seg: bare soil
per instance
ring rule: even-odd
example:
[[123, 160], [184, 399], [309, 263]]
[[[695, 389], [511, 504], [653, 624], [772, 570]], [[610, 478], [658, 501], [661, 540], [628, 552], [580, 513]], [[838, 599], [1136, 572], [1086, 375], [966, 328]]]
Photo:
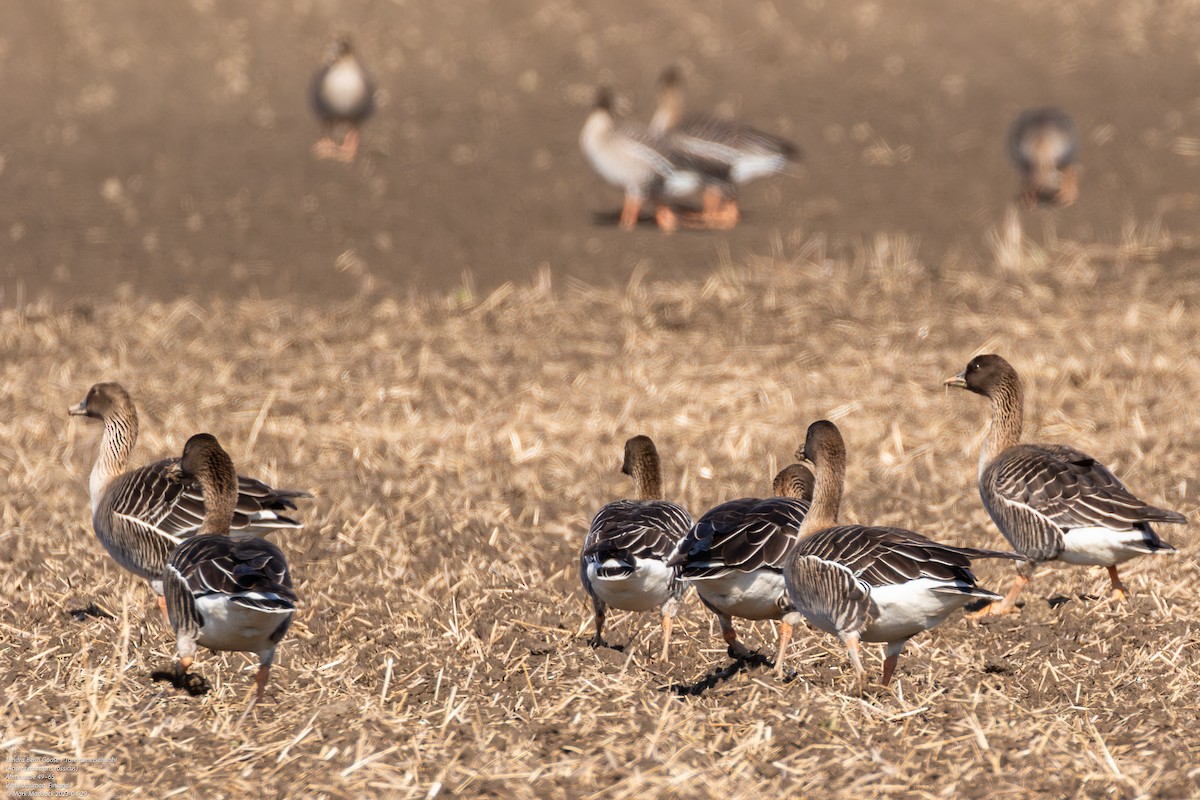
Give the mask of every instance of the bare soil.
[[[1197, 8], [1192, 4], [1005, 1], [739, 3], [620, 0], [589, 4], [520, 0], [342, 3], [300, 0], [87, 3], [70, 0], [0, 0], [0, 70], [6, 90], [0, 177], [0, 286], [7, 296], [104, 296], [123, 283], [160, 298], [199, 293], [348, 297], [369, 281], [395, 290], [453, 288], [467, 271], [481, 291], [511, 280], [530, 281], [540, 267], [598, 285], [621, 285], [640, 267], [653, 278], [700, 278], [751, 255], [778, 255], [797, 241], [823, 235], [832, 253], [848, 257], [881, 232], [906, 234], [932, 267], [986, 254], [986, 231], [1000, 220], [1017, 187], [1004, 150], [1004, 131], [1021, 107], [1055, 102], [1073, 113], [1084, 135], [1082, 198], [1073, 209], [1029, 216], [1027, 228], [1036, 241], [1117, 242], [1125, 226], [1159, 217], [1172, 231], [1192, 232], [1200, 173], [1200, 110], [1195, 93]], [[628, 236], [611, 225], [620, 198], [588, 170], [576, 148], [579, 129], [597, 82], [615, 85], [631, 117], [649, 118], [657, 72], [673, 61], [687, 67], [693, 105], [732, 114], [797, 141], [808, 155], [801, 176], [760, 183], [745, 192], [746, 222], [733, 233], [659, 236], [650, 225]], [[363, 157], [350, 167], [310, 157], [318, 129], [306, 106], [307, 83], [334, 30], [352, 31], [380, 86], [382, 107], [366, 129]]]

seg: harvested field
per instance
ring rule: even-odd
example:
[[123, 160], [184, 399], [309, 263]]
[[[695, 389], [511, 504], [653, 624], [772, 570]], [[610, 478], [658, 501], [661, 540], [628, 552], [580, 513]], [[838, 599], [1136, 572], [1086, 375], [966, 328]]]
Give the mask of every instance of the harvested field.
[[[977, 625], [955, 618], [909, 647], [893, 690], [854, 695], [844, 651], [831, 637], [800, 631], [782, 684], [764, 668], [731, 669], [710, 615], [691, 596], [680, 618], [672, 663], [658, 664], [655, 615], [613, 614], [608, 635], [625, 651], [589, 649], [590, 615], [576, 576], [577, 551], [591, 512], [630, 488], [618, 471], [622, 441], [637, 432], [653, 435], [663, 453], [667, 493], [696, 513], [727, 498], [762, 492], [816, 417], [836, 419], [851, 450], [844, 518], [903, 525], [956, 544], [1001, 545], [974, 489], [977, 436], [987, 413], [983, 399], [940, 387], [975, 351], [1003, 351], [1028, 381], [1027, 437], [1073, 443], [1105, 460], [1143, 497], [1197, 518], [1200, 279], [1176, 266], [1196, 255], [1159, 227], [1136, 228], [1122, 244], [1033, 246], [1012, 216], [994, 232], [991, 258], [932, 270], [905, 239], [876, 237], [852, 261], [828, 258], [822, 239], [785, 243], [777, 257], [723, 270], [703, 282], [633, 282], [614, 290], [541, 275], [534, 284], [402, 298], [366, 291], [357, 300], [314, 307], [290, 300], [40, 302], [1, 312], [0, 450], [3, 484], [0, 669], [5, 689], [1, 740], [11, 758], [112, 759], [69, 762], [68, 788], [90, 797], [695, 797], [820, 796], [1021, 797], [1030, 796], [1188, 797], [1200, 793], [1199, 568], [1191, 528], [1162, 531], [1183, 550], [1173, 558], [1139, 561], [1126, 571], [1132, 602], [1110, 606], [1102, 569], [1043, 570], [1025, 595], [1022, 615]], [[211, 695], [192, 698], [148, 677], [174, 653], [148, 591], [102, 553], [87, 520], [86, 484], [99, 427], [64, 413], [98, 379], [120, 380], [133, 391], [143, 416], [138, 461], [174, 452], [198, 429], [216, 433], [244, 473], [314, 491], [303, 531], [284, 538], [303, 606], [281, 650], [266, 701], [239, 726], [254, 666], [249, 656], [203, 652], [196, 669], [215, 684]], [[981, 563], [983, 584], [999, 589], [1010, 577], [1004, 565]], [[761, 623], [744, 636], [768, 651], [774, 633]], [[27, 775], [10, 759], [7, 777]]]

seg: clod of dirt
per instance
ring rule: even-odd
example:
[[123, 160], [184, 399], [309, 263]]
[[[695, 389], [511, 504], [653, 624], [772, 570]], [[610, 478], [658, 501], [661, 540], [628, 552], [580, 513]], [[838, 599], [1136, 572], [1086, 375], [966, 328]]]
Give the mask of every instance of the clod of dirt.
[[115, 619], [114, 615], [98, 605], [94, 602], [90, 602], [86, 607], [68, 610], [67, 612], [76, 622], [84, 622], [90, 617], [108, 619]]
[[208, 694], [211, 690], [211, 685], [204, 677], [192, 672], [186, 672], [182, 676], [178, 675], [173, 667], [169, 669], [157, 670], [151, 673], [151, 679], [156, 682], [165, 681], [170, 682], [175, 688], [184, 690], [192, 697]]

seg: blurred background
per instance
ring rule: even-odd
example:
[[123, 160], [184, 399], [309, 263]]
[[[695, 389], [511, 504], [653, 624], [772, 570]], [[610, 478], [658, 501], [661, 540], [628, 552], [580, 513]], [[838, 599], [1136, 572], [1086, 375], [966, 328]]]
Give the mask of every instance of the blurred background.
[[[68, 300], [126, 294], [345, 297], [371, 288], [401, 292], [531, 281], [539, 269], [596, 284], [624, 283], [638, 269], [655, 278], [702, 277], [721, 266], [760, 256], [787, 259], [805, 247], [837, 255], [859, 253], [880, 233], [903, 236], [928, 268], [989, 258], [988, 241], [1019, 189], [1003, 145], [1007, 126], [1021, 107], [1054, 103], [1072, 112], [1083, 134], [1081, 199], [1070, 209], [1021, 212], [1028, 237], [1118, 242], [1133, 226], [1160, 223], [1174, 235], [1176, 262], [1191, 265], [1200, 150], [1198, 4], [1076, 0], [1052, 4], [1031, 0], [836, 2], [466, 0], [462, 2], [289, 0], [162, 2], [158, 0], [0, 0], [0, 59], [4, 104], [0, 135], [0, 291], [3, 306], [48, 294]], [[807, 156], [801, 176], [759, 182], [743, 193], [744, 223], [730, 233], [622, 233], [610, 223], [621, 197], [587, 169], [576, 140], [597, 82], [613, 84], [626, 114], [645, 121], [653, 110], [655, 77], [670, 62], [685, 66], [690, 106], [728, 113], [800, 143]], [[367, 125], [358, 159], [350, 166], [311, 157], [320, 130], [307, 105], [307, 85], [336, 32], [350, 33], [379, 88], [379, 109]]]

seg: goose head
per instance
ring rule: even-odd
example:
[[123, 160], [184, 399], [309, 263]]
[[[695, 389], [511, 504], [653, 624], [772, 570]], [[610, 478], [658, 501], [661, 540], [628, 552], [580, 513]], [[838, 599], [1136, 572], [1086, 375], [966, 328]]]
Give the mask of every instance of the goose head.
[[112, 382], [104, 382], [93, 385], [83, 400], [67, 410], [70, 416], [84, 416], [102, 420], [116, 416], [126, 416], [132, 413], [134, 408], [132, 399], [128, 393], [120, 384]]

